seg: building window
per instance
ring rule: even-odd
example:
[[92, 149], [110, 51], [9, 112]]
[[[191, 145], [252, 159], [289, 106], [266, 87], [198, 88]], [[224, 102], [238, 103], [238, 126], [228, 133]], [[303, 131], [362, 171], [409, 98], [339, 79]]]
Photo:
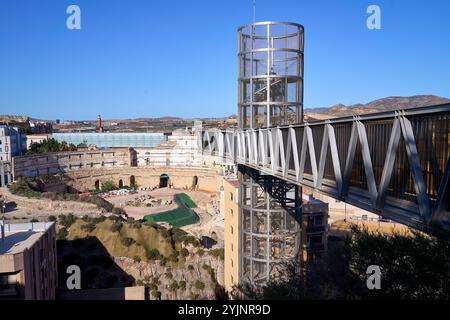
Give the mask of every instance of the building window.
[[233, 200], [233, 192], [231, 192], [230, 195], [230, 199]]
[[233, 269], [234, 265], [233, 260], [231, 258], [231, 266]]
[[231, 226], [231, 234], [233, 234], [233, 226]]
[[233, 209], [230, 209], [231, 216], [232, 214], [233, 216], [234, 211], [233, 213]]
[[233, 253], [234, 250], [234, 246], [232, 242], [231, 244], [231, 250]]

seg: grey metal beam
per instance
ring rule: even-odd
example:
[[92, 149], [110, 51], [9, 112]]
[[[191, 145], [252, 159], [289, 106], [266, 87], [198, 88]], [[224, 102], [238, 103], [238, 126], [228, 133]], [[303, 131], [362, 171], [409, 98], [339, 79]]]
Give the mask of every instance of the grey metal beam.
[[390, 137], [384, 164], [379, 186], [379, 192], [376, 205], [377, 209], [381, 210], [384, 206], [387, 189], [391, 180], [395, 162], [398, 147], [400, 139], [401, 130], [400, 125], [400, 120], [396, 117], [393, 123]]

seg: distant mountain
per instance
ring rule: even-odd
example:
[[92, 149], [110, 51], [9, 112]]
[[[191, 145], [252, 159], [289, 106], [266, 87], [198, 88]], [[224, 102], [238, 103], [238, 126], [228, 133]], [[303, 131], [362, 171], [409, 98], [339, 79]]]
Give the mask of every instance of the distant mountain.
[[450, 103], [450, 99], [432, 95], [419, 95], [407, 97], [393, 96], [375, 100], [366, 104], [356, 104], [348, 106], [341, 104], [337, 104], [327, 108], [310, 108], [304, 110], [306, 120], [319, 120], [339, 117], [357, 115], [393, 110], [406, 109]]

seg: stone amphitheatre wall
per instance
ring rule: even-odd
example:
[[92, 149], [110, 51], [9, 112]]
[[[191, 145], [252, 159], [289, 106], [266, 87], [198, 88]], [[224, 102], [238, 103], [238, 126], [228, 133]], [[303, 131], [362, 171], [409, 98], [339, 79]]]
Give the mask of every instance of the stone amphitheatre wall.
[[152, 187], [159, 186], [160, 182], [160, 177], [163, 173], [169, 176], [169, 183], [175, 188], [183, 189], [184, 188], [191, 188], [194, 184], [197, 190], [213, 192], [219, 192], [221, 184], [221, 176], [214, 169], [202, 167], [155, 167], [153, 168], [129, 167], [123, 168], [109, 168], [87, 169], [64, 173], [64, 180], [67, 185], [81, 192], [94, 189], [106, 181], [112, 181], [119, 186], [129, 186], [136, 183], [138, 187]]

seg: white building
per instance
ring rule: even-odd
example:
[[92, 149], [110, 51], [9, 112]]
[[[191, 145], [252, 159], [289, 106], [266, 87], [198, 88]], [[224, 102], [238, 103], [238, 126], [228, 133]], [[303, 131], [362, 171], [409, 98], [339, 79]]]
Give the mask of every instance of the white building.
[[7, 161], [7, 162], [11, 161], [13, 156], [17, 156], [22, 154], [22, 152], [26, 150], [26, 136], [21, 134], [17, 128], [9, 126], [5, 126], [1, 125], [0, 128], [0, 161]]
[[222, 175], [232, 175], [236, 173], [235, 165], [232, 161], [228, 161], [218, 157], [206, 155], [201, 153], [199, 137], [193, 129], [188, 128], [184, 129], [179, 129], [172, 132], [167, 141], [161, 142], [158, 146], [150, 148], [135, 148], [138, 166], [186, 166], [209, 167], [213, 167], [218, 169]]

